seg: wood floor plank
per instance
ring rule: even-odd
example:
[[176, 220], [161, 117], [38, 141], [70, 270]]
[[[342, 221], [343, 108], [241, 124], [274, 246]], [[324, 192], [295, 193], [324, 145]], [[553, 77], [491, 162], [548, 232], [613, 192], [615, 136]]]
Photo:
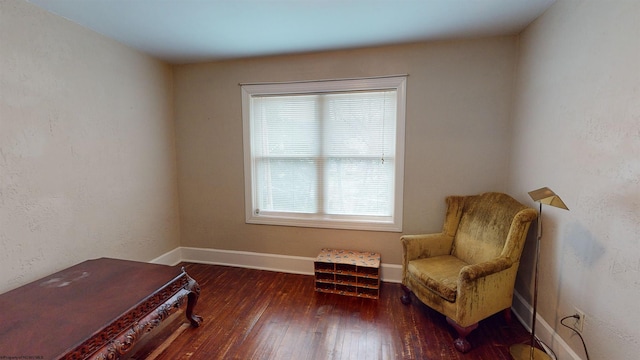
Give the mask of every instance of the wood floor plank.
[[130, 359], [144, 359], [152, 354], [156, 360], [188, 359], [193, 360], [240, 359], [288, 360], [293, 359], [326, 360], [440, 359], [491, 360], [511, 359], [509, 345], [528, 341], [528, 333], [516, 320], [507, 325], [500, 313], [481, 322], [479, 327], [467, 337], [474, 347], [468, 354], [459, 354], [453, 346], [454, 331], [446, 322], [443, 316], [425, 306], [415, 299], [407, 307], [400, 302], [402, 291], [399, 284], [382, 282], [379, 300], [314, 292], [314, 276], [281, 273], [214, 265], [185, 263], [180, 265], [201, 285], [201, 295], [194, 311], [205, 319], [199, 328], [187, 328], [161, 351], [156, 351], [187, 321], [181, 317], [150, 338]]

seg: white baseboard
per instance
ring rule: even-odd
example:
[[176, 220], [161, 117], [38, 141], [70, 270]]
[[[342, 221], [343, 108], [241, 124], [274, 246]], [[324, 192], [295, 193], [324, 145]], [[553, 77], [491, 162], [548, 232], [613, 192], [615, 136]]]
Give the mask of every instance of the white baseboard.
[[[187, 262], [201, 263], [230, 266], [299, 274], [314, 275], [314, 262], [315, 258], [251, 252], [228, 250], [186, 247], [179, 247], [173, 250], [150, 261], [149, 262], [170, 265], [175, 265], [182, 261]], [[395, 264], [383, 264], [381, 266], [381, 280], [387, 282], [401, 283], [401, 265]]]
[[200, 248], [182, 247], [182, 257], [183, 261], [188, 262], [212, 264], [247, 268], [310, 275], [314, 274], [313, 260], [308, 260], [311, 258], [273, 254], [267, 254], [251, 252], [226, 250]]
[[182, 254], [181, 247], [178, 247], [148, 262], [152, 263], [174, 266], [182, 261]]
[[[555, 352], [556, 359], [565, 359], [582, 360], [580, 356], [576, 353], [569, 346], [545, 320], [537, 313], [536, 320], [536, 336], [547, 348], [551, 348], [554, 352], [546, 351], [552, 358]], [[529, 332], [531, 331], [530, 323], [533, 315], [533, 309], [516, 290], [514, 292], [514, 296], [512, 308], [512, 312]]]
[[402, 283], [402, 265], [398, 264], [386, 264], [382, 263], [381, 266], [381, 280], [386, 282], [397, 283]]

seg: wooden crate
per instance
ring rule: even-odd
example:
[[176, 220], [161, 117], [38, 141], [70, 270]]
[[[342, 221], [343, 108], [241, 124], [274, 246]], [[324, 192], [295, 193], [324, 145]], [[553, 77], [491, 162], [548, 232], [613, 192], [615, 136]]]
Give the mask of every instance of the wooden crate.
[[373, 252], [363, 252], [347, 250], [331, 249], [323, 249], [314, 261], [315, 275], [315, 290], [319, 292], [323, 292], [377, 299], [379, 298], [380, 280], [380, 254]]

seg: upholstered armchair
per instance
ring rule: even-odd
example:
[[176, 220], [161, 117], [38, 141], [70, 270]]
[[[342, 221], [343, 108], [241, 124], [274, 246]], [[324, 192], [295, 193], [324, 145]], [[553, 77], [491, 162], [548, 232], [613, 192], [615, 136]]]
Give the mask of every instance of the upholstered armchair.
[[523, 205], [508, 195], [500, 193], [486, 193], [473, 196], [450, 196], [446, 198], [447, 208], [442, 233], [422, 235], [406, 235], [401, 237], [403, 252], [402, 287], [405, 292], [401, 300], [405, 305], [411, 302], [411, 293], [429, 307], [446, 316], [447, 322], [458, 332], [458, 338], [453, 341], [456, 349], [464, 354], [472, 348], [466, 336], [477, 327], [479, 321], [503, 310], [509, 322], [515, 280], [522, 251], [530, 224], [538, 216], [536, 211]]

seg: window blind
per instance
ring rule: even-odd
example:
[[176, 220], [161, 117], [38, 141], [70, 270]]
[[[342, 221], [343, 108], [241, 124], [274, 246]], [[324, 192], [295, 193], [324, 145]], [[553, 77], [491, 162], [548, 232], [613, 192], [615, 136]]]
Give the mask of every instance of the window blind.
[[258, 184], [256, 212], [266, 211], [358, 215], [390, 216], [392, 211], [396, 98], [395, 91], [378, 91], [374, 92], [349, 92], [345, 93], [283, 96], [258, 96], [253, 99], [255, 139], [253, 155]]

